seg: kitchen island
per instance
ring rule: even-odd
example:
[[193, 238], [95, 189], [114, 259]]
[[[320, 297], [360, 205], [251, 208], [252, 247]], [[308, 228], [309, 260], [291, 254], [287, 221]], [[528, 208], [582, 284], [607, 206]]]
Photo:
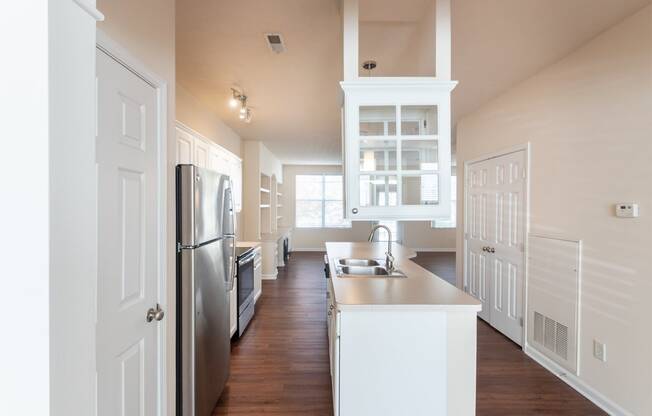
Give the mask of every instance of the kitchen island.
[[466, 416], [475, 414], [476, 338], [477, 313], [482, 308], [478, 301], [410, 260], [417, 253], [398, 244], [393, 244], [392, 249], [396, 271], [393, 276], [356, 274], [362, 272], [369, 272], [370, 268], [342, 267], [349, 259], [366, 260], [378, 263], [374, 273], [383, 271], [387, 243], [330, 243], [326, 244], [330, 278], [328, 284], [328, 322], [334, 414], [340, 416], [391, 415], [430, 416], [443, 415]]

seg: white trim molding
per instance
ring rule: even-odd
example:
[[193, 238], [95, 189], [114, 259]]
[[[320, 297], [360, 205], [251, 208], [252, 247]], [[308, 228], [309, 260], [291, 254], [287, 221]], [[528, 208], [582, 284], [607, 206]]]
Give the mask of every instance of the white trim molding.
[[105, 16], [94, 6], [89, 4], [84, 0], [72, 0], [75, 4], [88, 14], [96, 21], [105, 21]]
[[600, 393], [578, 377], [569, 372], [539, 352], [525, 343], [524, 353], [578, 392], [610, 415], [615, 416], [634, 416], [633, 414], [624, 409], [614, 402]]
[[276, 280], [278, 275], [278, 272], [271, 274], [262, 274], [261, 279], [264, 280]]

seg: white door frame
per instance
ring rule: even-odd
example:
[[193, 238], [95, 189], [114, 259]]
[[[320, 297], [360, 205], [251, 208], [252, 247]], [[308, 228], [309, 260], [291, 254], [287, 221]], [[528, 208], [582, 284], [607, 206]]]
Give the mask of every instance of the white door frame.
[[[174, 334], [174, 317], [169, 312], [173, 310], [168, 303], [168, 289], [167, 256], [166, 244], [167, 240], [167, 147], [168, 125], [167, 121], [168, 113], [168, 86], [165, 80], [150, 70], [124, 48], [114, 41], [102, 31], [98, 29], [97, 33], [96, 48], [107, 54], [155, 89], [157, 94], [157, 106], [158, 126], [157, 137], [159, 154], [158, 155], [157, 172], [159, 177], [158, 184], [158, 207], [159, 223], [158, 227], [159, 241], [157, 250], [158, 286], [158, 302], [166, 313], [164, 325], [160, 325], [158, 340], [158, 369], [160, 373], [160, 382], [157, 387], [159, 416], [167, 415], [168, 399], [168, 387], [169, 379], [168, 375], [167, 338], [167, 333]], [[98, 295], [96, 292], [96, 305]]]
[[530, 182], [531, 148], [530, 141], [526, 143], [486, 154], [477, 158], [471, 159], [464, 162], [464, 207], [463, 218], [464, 224], [463, 237], [463, 287], [465, 291], [468, 287], [468, 270], [467, 266], [468, 245], [467, 241], [468, 227], [467, 221], [468, 199], [468, 172], [471, 165], [480, 162], [504, 156], [521, 151], [525, 151], [525, 164], [524, 168], [526, 173], [525, 184], [525, 201], [526, 203], [524, 217], [525, 221], [523, 258], [524, 276], [522, 299], [523, 303], [522, 320], [523, 318], [522, 337], [523, 341], [521, 347], [524, 350], [526, 346], [527, 322], [527, 305], [528, 267], [527, 261], [528, 257], [528, 238], [530, 226]]

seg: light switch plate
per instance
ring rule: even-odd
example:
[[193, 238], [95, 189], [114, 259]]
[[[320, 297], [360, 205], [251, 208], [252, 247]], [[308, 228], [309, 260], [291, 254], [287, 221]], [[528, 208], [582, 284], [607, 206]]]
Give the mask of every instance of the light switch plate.
[[616, 216], [622, 218], [637, 218], [639, 215], [639, 206], [637, 203], [629, 202], [621, 203], [616, 204]]

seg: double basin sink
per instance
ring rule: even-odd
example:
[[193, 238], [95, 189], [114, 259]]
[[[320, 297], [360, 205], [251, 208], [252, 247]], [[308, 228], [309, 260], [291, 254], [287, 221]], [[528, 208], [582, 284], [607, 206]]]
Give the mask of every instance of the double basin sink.
[[341, 258], [336, 260], [337, 275], [340, 277], [383, 277], [387, 278], [406, 277], [401, 271], [396, 269], [390, 270], [386, 267], [384, 260], [370, 259]]

